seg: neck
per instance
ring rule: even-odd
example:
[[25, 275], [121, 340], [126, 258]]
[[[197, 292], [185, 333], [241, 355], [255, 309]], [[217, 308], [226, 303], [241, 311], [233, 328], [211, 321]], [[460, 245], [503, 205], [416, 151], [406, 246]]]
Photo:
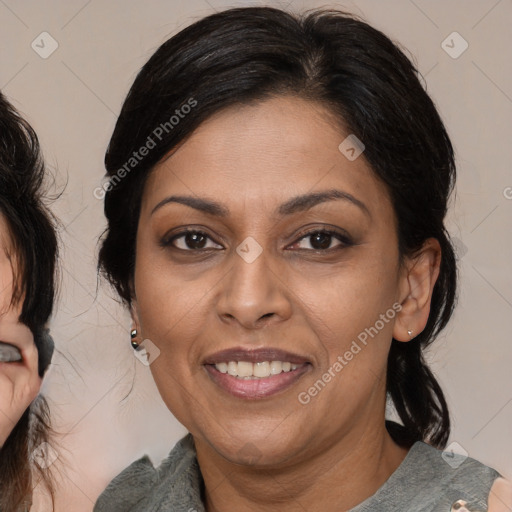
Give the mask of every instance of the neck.
[[360, 431], [348, 434], [328, 445], [326, 449], [286, 467], [255, 468], [233, 464], [214, 451], [206, 443], [196, 440], [197, 456], [205, 484], [207, 512], [255, 511], [282, 512], [284, 503], [289, 512], [309, 510], [338, 511], [351, 509], [375, 493], [403, 461], [408, 451], [395, 444], [382, 423], [381, 425], [368, 425], [362, 435]]

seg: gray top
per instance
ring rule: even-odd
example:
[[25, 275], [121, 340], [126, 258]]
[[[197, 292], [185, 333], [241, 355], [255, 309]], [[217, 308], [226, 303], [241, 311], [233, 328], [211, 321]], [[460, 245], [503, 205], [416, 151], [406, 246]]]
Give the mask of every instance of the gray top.
[[[456, 455], [449, 457], [441, 451], [423, 442], [415, 442], [400, 465], [375, 494], [348, 512], [450, 512], [452, 505], [459, 500], [465, 500], [470, 510], [486, 511], [489, 492], [494, 480], [501, 474], [473, 459]], [[205, 508], [201, 498], [203, 482], [198, 465], [192, 436], [189, 434], [180, 440], [159, 467], [155, 469], [147, 454], [134, 462], [113, 479], [97, 500], [93, 512], [204, 512]]]

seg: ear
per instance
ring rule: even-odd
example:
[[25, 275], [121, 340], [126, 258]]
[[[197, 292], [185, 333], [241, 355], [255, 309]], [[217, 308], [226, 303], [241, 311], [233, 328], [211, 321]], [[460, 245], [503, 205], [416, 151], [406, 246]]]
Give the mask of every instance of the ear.
[[438, 240], [434, 238], [429, 238], [424, 243], [421, 249], [412, 255], [405, 258], [402, 267], [399, 286], [399, 299], [402, 309], [398, 312], [393, 332], [393, 336], [396, 340], [405, 342], [410, 340], [422, 332], [426, 325], [428, 320], [433, 289], [439, 275], [441, 259], [441, 249]]

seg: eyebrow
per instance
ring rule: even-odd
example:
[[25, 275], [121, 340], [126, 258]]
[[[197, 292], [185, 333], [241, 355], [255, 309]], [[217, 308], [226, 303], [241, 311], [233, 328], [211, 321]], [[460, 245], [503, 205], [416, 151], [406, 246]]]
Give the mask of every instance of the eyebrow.
[[[300, 195], [292, 198], [279, 206], [275, 213], [280, 216], [285, 216], [308, 210], [319, 204], [329, 201], [336, 200], [343, 200], [351, 203], [360, 209], [371, 218], [370, 211], [364, 203], [349, 193], [336, 189], [331, 189], [325, 191]], [[213, 200], [189, 196], [172, 195], [160, 201], [151, 212], [151, 216], [159, 209], [170, 203], [177, 203], [185, 205], [212, 216], [225, 217], [229, 216], [230, 212], [227, 207]]]

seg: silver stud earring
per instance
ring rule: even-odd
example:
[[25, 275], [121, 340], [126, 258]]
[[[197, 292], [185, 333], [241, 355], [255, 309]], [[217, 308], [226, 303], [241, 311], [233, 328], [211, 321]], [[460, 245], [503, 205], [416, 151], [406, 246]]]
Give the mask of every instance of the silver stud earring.
[[412, 330], [408, 330], [407, 332], [410, 337], [412, 336], [413, 332]]
[[130, 334], [131, 336], [131, 344], [133, 349], [137, 349], [139, 346], [139, 345], [135, 340], [138, 334], [136, 329], [132, 329]]

